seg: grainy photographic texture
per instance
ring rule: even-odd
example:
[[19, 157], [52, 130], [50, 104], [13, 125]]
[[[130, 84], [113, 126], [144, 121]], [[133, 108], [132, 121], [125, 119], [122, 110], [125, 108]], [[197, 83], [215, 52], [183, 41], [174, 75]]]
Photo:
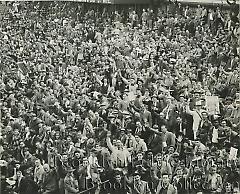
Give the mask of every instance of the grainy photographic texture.
[[240, 172], [240, 51], [239, 0], [79, 0], [73, 1], [18, 1], [0, 2], [0, 148], [1, 194], [178, 194], [239, 194]]

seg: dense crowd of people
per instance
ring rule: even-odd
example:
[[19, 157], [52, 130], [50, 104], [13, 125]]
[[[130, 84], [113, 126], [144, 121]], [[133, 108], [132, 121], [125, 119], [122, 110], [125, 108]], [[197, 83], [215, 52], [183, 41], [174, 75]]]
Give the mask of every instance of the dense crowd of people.
[[[38, 193], [45, 194], [99, 193], [106, 194], [201, 194], [239, 193], [240, 173], [240, 96], [240, 28], [236, 3], [231, 3], [234, 10], [218, 7], [210, 8], [201, 6], [191, 7], [171, 1], [167, 9], [144, 9], [140, 12], [130, 9], [109, 11], [105, 6], [85, 10], [81, 3], [65, 2], [8, 2], [0, 26], [0, 63], [1, 72], [0, 87], [0, 127], [1, 131], [0, 148], [2, 193], [34, 194]], [[217, 108], [210, 112], [206, 100], [209, 96], [219, 100]]]

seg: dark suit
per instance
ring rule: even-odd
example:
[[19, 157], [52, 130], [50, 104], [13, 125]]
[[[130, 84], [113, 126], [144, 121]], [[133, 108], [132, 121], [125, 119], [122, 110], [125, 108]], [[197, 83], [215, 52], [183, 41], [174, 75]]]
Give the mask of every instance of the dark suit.
[[150, 137], [148, 141], [149, 148], [153, 151], [154, 154], [158, 153], [162, 151], [162, 144], [160, 143], [161, 141], [161, 136], [153, 133], [152, 132], [152, 136], [151, 134]]
[[38, 187], [36, 183], [29, 177], [22, 177], [22, 178], [19, 182], [17, 179], [16, 184], [16, 192], [20, 194], [37, 194], [38, 192]]
[[43, 178], [42, 187], [44, 191], [43, 194], [47, 193], [49, 194], [53, 193], [52, 194], [56, 192], [58, 188], [58, 185], [57, 174], [55, 170], [51, 171], [49, 173], [45, 173], [43, 176]]
[[175, 134], [177, 138], [180, 134], [183, 135], [184, 135], [184, 130], [186, 130], [186, 124], [182, 122], [180, 123], [175, 123], [169, 130]]
[[150, 136], [148, 143], [148, 144], [150, 148], [150, 150], [151, 148], [154, 154], [158, 153], [162, 151], [163, 145], [163, 144], [161, 143], [166, 142], [167, 146], [175, 146], [175, 135], [171, 132], [168, 131], [164, 134], [160, 132], [156, 132], [159, 133], [154, 135], [154, 134]]
[[126, 194], [128, 193], [128, 189], [129, 188], [125, 187], [124, 181], [122, 180], [119, 182], [118, 183], [115, 179], [111, 182], [110, 182], [112, 186], [111, 186], [109, 190], [110, 190], [109, 193], [112, 194]]

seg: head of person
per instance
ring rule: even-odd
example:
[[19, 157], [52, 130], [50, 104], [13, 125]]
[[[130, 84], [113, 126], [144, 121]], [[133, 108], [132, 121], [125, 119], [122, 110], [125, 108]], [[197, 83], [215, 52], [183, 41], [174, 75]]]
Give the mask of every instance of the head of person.
[[160, 118], [160, 119], [164, 119], [164, 113], [162, 112], [159, 114]]
[[216, 127], [219, 127], [220, 124], [218, 119], [216, 119], [213, 121], [213, 125]]
[[210, 171], [211, 174], [213, 174], [217, 173], [217, 167], [218, 166], [215, 165], [211, 166]]
[[194, 95], [194, 97], [195, 99], [199, 99], [200, 97], [200, 93], [199, 92], [195, 92]]
[[95, 114], [96, 118], [99, 118], [99, 114], [96, 110]]
[[24, 149], [24, 154], [27, 158], [30, 154], [30, 152], [28, 148], [26, 146]]
[[201, 113], [203, 119], [206, 120], [208, 119], [208, 113], [204, 111], [204, 112]]
[[134, 182], [139, 182], [141, 180], [141, 176], [140, 176], [139, 172], [134, 172], [133, 176], [134, 180]]
[[127, 136], [130, 138], [132, 135], [132, 130], [131, 129], [127, 129]]
[[44, 164], [43, 167], [43, 168], [46, 173], [50, 172], [50, 166], [48, 164]]
[[182, 119], [179, 115], [177, 118], [177, 123], [181, 123], [182, 121]]
[[64, 162], [68, 162], [68, 156], [65, 152], [62, 156], [62, 161]]
[[82, 162], [83, 166], [83, 167], [87, 167], [89, 163], [88, 158], [86, 157], [84, 157]]
[[136, 92], [136, 96], [139, 97], [142, 95], [140, 88], [137, 88]]
[[38, 167], [41, 165], [41, 162], [38, 158], [35, 162], [35, 166]]
[[169, 146], [168, 151], [169, 154], [173, 154], [174, 152], [174, 147], [173, 146]]
[[179, 166], [176, 170], [176, 175], [178, 176], [182, 176], [183, 174], [183, 169], [180, 167]]
[[122, 181], [121, 180], [121, 174], [120, 173], [116, 173], [115, 176], [115, 180], [118, 182]]
[[225, 188], [225, 193], [232, 193], [232, 187], [231, 183], [227, 182], [225, 185], [224, 190]]
[[162, 178], [163, 185], [164, 184], [166, 185], [170, 183], [170, 179], [169, 174], [165, 173], [163, 173], [161, 178]]
[[195, 108], [198, 110], [200, 110], [202, 107], [201, 101], [197, 101], [195, 105]]
[[225, 121], [224, 119], [221, 123], [222, 128], [223, 127], [226, 127], [227, 125], [226, 119]]
[[18, 179], [22, 177], [23, 175], [22, 176], [22, 171], [20, 170], [18, 170], [16, 174]]
[[123, 143], [119, 140], [117, 140], [116, 144], [118, 149], [121, 149], [123, 147]]
[[19, 143], [20, 149], [23, 149], [25, 147], [25, 143], [22, 141]]
[[77, 149], [74, 153], [74, 155], [78, 160], [81, 156], [80, 151], [78, 150]]
[[137, 159], [140, 160], [144, 159], [143, 158], [143, 153], [141, 152], [140, 151], [137, 155]]
[[162, 155], [161, 154], [157, 154], [156, 156], [156, 160], [158, 163], [162, 162]]
[[139, 143], [141, 139], [139, 136], [140, 135], [135, 135], [135, 139], [137, 143]]
[[161, 127], [161, 131], [162, 133], [166, 133], [167, 132], [167, 128], [166, 125], [162, 125]]

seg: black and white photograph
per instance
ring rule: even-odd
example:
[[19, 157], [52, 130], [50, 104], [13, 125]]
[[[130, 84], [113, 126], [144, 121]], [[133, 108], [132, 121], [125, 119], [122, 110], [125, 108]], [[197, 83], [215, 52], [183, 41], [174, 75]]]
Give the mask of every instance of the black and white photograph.
[[240, 194], [240, 0], [107, 0], [23, 1], [0, 1], [0, 190], [0, 194]]

